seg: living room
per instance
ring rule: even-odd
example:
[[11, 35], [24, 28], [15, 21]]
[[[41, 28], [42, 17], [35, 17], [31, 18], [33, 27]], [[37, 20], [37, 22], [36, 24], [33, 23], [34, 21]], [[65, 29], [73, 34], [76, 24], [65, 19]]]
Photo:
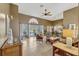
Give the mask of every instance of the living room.
[[[79, 22], [78, 24], [79, 18], [78, 13], [79, 8], [78, 3], [0, 3], [0, 20], [1, 18], [0, 22], [1, 26], [0, 27], [0, 35], [1, 41], [0, 39], [1, 44], [0, 53], [1, 56], [77, 56], [79, 55], [78, 52], [78, 30], [79, 26], [78, 28]], [[75, 52], [72, 52], [73, 51]]]

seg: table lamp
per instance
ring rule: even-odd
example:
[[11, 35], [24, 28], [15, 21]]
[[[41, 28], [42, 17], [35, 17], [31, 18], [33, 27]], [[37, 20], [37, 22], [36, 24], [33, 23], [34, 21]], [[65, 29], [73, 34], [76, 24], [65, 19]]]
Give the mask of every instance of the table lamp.
[[66, 37], [66, 43], [68, 48], [71, 48], [72, 47], [72, 43], [73, 31], [69, 29], [63, 29], [63, 37]]

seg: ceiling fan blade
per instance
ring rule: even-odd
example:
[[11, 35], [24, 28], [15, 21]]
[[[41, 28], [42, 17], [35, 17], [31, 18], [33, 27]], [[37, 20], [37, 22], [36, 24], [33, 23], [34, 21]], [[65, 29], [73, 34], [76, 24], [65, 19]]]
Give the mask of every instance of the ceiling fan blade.
[[52, 16], [52, 14], [49, 14], [49, 16]]
[[52, 12], [48, 12], [48, 14], [50, 13]]
[[44, 14], [46, 13], [41, 13]]
[[41, 17], [46, 15], [42, 14]]
[[41, 13], [41, 15], [44, 15], [46, 13]]

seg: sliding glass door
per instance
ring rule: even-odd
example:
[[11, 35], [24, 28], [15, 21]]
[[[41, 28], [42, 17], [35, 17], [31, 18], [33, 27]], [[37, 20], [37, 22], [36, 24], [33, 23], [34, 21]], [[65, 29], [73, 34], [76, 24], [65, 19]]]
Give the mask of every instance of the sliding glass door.
[[36, 35], [36, 34], [43, 33], [43, 25], [31, 24], [29, 24], [29, 37], [37, 36]]
[[24, 37], [28, 37], [29, 33], [29, 31], [28, 24], [20, 24], [20, 39], [23, 39]]

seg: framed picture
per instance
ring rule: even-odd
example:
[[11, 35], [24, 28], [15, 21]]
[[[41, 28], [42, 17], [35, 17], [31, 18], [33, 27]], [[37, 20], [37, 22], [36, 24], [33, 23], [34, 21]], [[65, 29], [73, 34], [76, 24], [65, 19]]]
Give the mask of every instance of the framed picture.
[[69, 29], [74, 30], [76, 29], [76, 24], [69, 24]]

